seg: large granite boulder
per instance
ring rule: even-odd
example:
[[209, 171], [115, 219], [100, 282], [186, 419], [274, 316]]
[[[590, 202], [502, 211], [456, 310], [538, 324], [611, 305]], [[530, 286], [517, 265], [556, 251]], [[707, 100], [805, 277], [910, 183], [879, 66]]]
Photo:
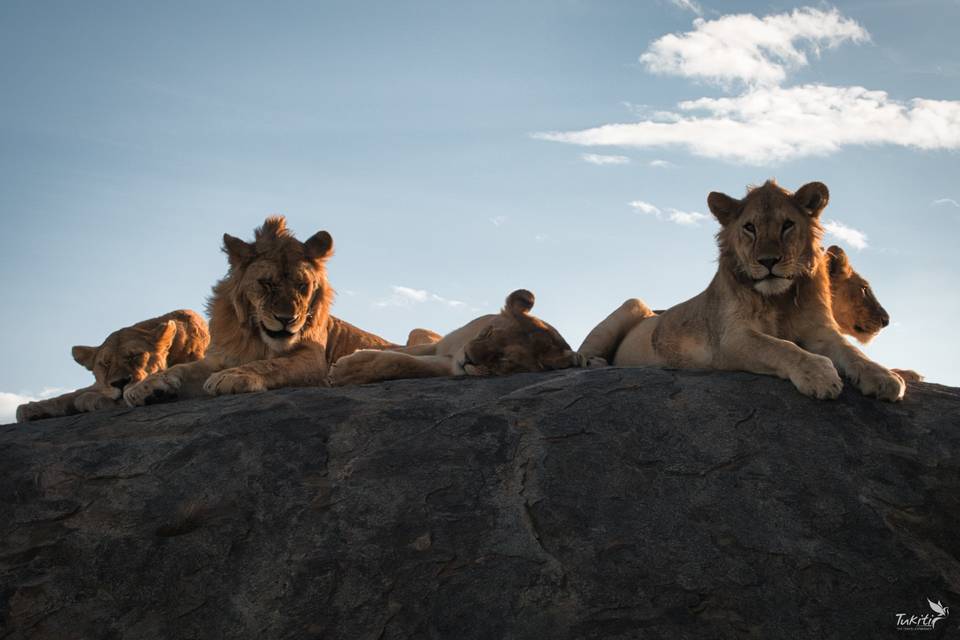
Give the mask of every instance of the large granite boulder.
[[337, 389], [297, 389], [118, 410], [0, 428], [0, 638], [342, 638], [346, 639], [469, 638], [876, 638], [896, 635], [897, 614], [931, 614], [927, 599], [957, 608], [923, 637], [960, 636], [960, 390], [929, 384], [912, 385], [904, 402], [894, 405], [865, 398], [848, 387], [837, 402], [802, 397], [785, 381], [756, 375], [610, 368], [490, 379], [430, 379]]

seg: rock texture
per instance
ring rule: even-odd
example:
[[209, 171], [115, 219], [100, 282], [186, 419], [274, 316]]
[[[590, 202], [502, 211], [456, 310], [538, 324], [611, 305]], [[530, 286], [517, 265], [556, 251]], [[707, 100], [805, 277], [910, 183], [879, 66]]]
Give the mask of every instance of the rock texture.
[[929, 384], [912, 385], [904, 404], [881, 404], [847, 389], [839, 401], [819, 402], [798, 395], [788, 382], [745, 374], [606, 369], [488, 379], [433, 379], [339, 389], [300, 389], [186, 402], [0, 427], [0, 635], [4, 638], [331, 638], [358, 639], [440, 638], [894, 638], [896, 613], [928, 614], [927, 597], [956, 609], [928, 638], [960, 632], [960, 390]]

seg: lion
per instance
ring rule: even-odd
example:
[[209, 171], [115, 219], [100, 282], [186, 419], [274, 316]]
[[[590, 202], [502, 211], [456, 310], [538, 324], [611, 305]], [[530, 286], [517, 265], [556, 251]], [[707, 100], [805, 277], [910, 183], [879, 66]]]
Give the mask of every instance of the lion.
[[199, 314], [190, 310], [177, 310], [158, 317], [145, 320], [113, 332], [98, 346], [72, 346], [72, 355], [75, 361], [92, 372], [95, 378], [93, 385], [53, 398], [24, 404], [17, 408], [17, 421], [21, 422], [93, 411], [120, 405], [124, 389], [143, 380], [152, 374], [178, 364], [196, 361], [203, 357], [210, 340], [207, 323]]
[[330, 371], [330, 383], [335, 386], [408, 378], [455, 376], [489, 376], [525, 372], [549, 371], [574, 367], [594, 366], [597, 361], [589, 361], [573, 351], [555, 328], [529, 313], [535, 302], [534, 293], [521, 289], [509, 294], [501, 313], [481, 316], [435, 341], [431, 341], [436, 334], [427, 330], [414, 330], [408, 340], [409, 347], [392, 350], [360, 350], [337, 361]]
[[843, 386], [838, 370], [864, 394], [896, 402], [904, 397], [905, 382], [896, 374], [874, 362], [843, 338], [832, 313], [829, 262], [821, 245], [822, 228], [817, 220], [829, 201], [829, 192], [825, 184], [813, 181], [792, 194], [771, 180], [739, 200], [718, 192], [709, 193], [708, 206], [721, 225], [717, 236], [720, 256], [716, 274], [704, 292], [657, 315], [639, 299], [628, 300], [588, 334], [579, 352], [587, 358], [612, 353], [612, 365], [741, 370], [789, 379], [802, 394], [821, 399], [838, 398]]
[[[841, 247], [834, 245], [826, 250], [831, 289], [831, 301], [832, 311], [841, 333], [852, 337], [863, 344], [868, 344], [881, 330], [889, 325], [890, 317], [877, 298], [870, 285], [850, 264], [848, 256]], [[890, 370], [908, 382], [920, 382], [925, 379], [922, 375], [913, 370], [894, 368]]]
[[329, 364], [359, 348], [384, 348], [396, 346], [380, 337], [360, 329], [330, 314], [334, 293], [327, 279], [326, 263], [333, 251], [333, 239], [327, 231], [319, 231], [302, 243], [288, 230], [284, 216], [271, 216], [256, 230], [252, 244], [225, 233], [222, 244], [229, 263], [227, 275], [215, 285], [207, 307], [210, 320], [211, 342], [204, 358], [195, 362], [174, 366], [125, 389], [123, 398], [132, 407], [166, 399], [254, 392], [283, 387], [326, 385]]

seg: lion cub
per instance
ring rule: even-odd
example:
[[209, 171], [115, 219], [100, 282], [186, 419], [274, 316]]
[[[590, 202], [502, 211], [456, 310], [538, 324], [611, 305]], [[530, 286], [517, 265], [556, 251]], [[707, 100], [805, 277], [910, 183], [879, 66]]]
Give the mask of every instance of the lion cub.
[[[721, 225], [718, 240], [720, 255], [717, 273], [705, 291], [657, 316], [640, 300], [629, 300], [590, 333], [580, 349], [583, 356], [601, 356], [623, 335], [613, 355], [613, 365], [742, 370], [790, 379], [800, 392], [816, 398], [836, 398], [843, 388], [838, 369], [865, 394], [891, 401], [901, 400], [906, 389], [902, 378], [869, 359], [843, 338], [832, 312], [829, 263], [819, 242], [823, 232], [818, 220], [829, 199], [828, 187], [818, 182], [806, 184], [793, 195], [770, 180], [738, 200], [714, 191], [708, 198], [708, 206]], [[623, 333], [624, 318], [642, 318]]]
[[501, 313], [481, 316], [437, 340], [438, 334], [422, 329], [412, 331], [406, 348], [385, 351], [377, 350], [361, 350], [338, 360], [331, 369], [330, 380], [333, 385], [359, 384], [395, 379], [465, 375], [478, 376], [543, 371], [588, 366], [588, 360], [572, 350], [555, 328], [529, 313], [534, 304], [534, 295], [526, 290], [516, 290], [509, 295]]
[[73, 346], [72, 351], [73, 359], [94, 374], [95, 382], [91, 386], [53, 398], [24, 404], [17, 408], [17, 421], [21, 422], [92, 411], [119, 405], [123, 390], [128, 386], [139, 382], [151, 374], [177, 364], [195, 361], [202, 358], [210, 340], [207, 322], [198, 314], [189, 310], [178, 310], [112, 332], [100, 346]]

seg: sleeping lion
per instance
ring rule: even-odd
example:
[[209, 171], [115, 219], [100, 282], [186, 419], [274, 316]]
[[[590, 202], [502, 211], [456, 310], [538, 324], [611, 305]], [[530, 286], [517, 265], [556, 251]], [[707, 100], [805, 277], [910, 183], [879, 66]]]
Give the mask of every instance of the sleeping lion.
[[225, 233], [223, 241], [229, 264], [228, 274], [215, 285], [207, 307], [210, 320], [211, 342], [204, 358], [196, 362], [174, 366], [124, 390], [124, 398], [129, 405], [136, 406], [165, 398], [246, 393], [291, 386], [321, 385], [326, 383], [329, 364], [359, 348], [382, 348], [395, 345], [329, 314], [334, 292], [327, 281], [326, 262], [333, 250], [332, 236], [326, 231], [319, 231], [304, 242], [298, 241], [287, 228], [283, 216], [270, 217], [257, 229], [252, 244]]
[[708, 196], [708, 206], [722, 226], [717, 236], [720, 252], [718, 269], [706, 291], [657, 315], [638, 299], [629, 300], [588, 334], [579, 352], [589, 358], [613, 352], [612, 364], [619, 366], [652, 366], [741, 370], [789, 379], [801, 393], [817, 398], [836, 398], [842, 389], [841, 373], [867, 395], [898, 402], [906, 392], [903, 379], [872, 361], [843, 338], [832, 311], [829, 264], [821, 245], [822, 228], [817, 220], [830, 199], [827, 187], [819, 182], [808, 183], [792, 194], [770, 180], [739, 200], [715, 191]]
[[188, 310], [177, 310], [152, 319], [145, 320], [113, 332], [98, 346], [73, 346], [72, 355], [76, 362], [91, 371], [96, 379], [93, 385], [56, 397], [20, 405], [17, 409], [17, 421], [21, 422], [93, 411], [121, 405], [122, 393], [126, 387], [145, 379], [149, 375], [173, 365], [199, 360], [204, 354], [210, 339], [206, 321], [196, 312]]
[[330, 382], [337, 386], [397, 379], [464, 375], [479, 376], [541, 371], [587, 366], [599, 361], [590, 362], [571, 349], [556, 329], [529, 313], [534, 304], [534, 294], [523, 289], [512, 292], [507, 298], [505, 306], [499, 314], [484, 315], [442, 337], [426, 329], [414, 329], [408, 339], [408, 347], [394, 350], [360, 350], [337, 361], [331, 369]]

